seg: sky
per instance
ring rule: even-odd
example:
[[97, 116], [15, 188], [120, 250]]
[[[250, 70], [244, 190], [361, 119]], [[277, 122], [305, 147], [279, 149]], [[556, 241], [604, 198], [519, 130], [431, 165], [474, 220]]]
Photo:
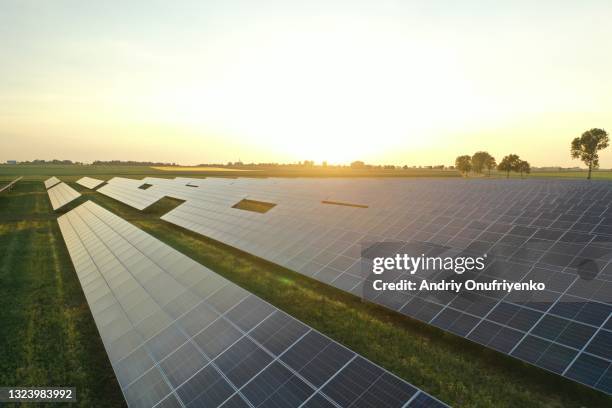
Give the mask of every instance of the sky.
[[[385, 0], [179, 1], [68, 1], [0, 0], [0, 160], [67, 159], [86, 162], [112, 159], [173, 162], [188, 164], [230, 162], [293, 162], [308, 160], [347, 163], [357, 159], [376, 164], [424, 165], [453, 164], [456, 156], [485, 149], [498, 158], [514, 152], [535, 166], [575, 166], [581, 163], [568, 155], [571, 140], [594, 126], [612, 131], [612, 0], [502, 1], [462, 0], [389, 1]], [[599, 154], [602, 168], [612, 168], [612, 147]]]

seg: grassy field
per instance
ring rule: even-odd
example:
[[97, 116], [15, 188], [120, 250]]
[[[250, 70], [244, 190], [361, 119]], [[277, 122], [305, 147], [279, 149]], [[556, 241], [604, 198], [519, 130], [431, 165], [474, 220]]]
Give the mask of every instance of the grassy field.
[[[60, 165], [12, 165], [0, 164], [0, 180], [5, 180], [15, 176], [23, 176], [27, 179], [36, 179], [42, 176], [88, 176], [106, 179], [115, 176], [136, 177], [152, 176], [161, 177], [269, 177], [418, 177], [435, 178], [462, 177], [459, 172], [452, 170], [420, 169], [361, 169], [312, 167], [314, 168], [282, 167], [256, 168], [252, 167], [230, 168], [208, 167], [172, 167], [124, 166]], [[536, 170], [523, 178], [545, 178], [586, 179], [587, 171], [542, 171]], [[601, 170], [593, 172], [593, 180], [612, 180], [612, 170]], [[506, 178], [506, 174], [495, 171], [489, 177], [494, 179], [501, 178]], [[469, 178], [489, 178], [487, 175], [478, 175], [470, 174]], [[511, 173], [509, 178], [521, 178], [519, 173]]]
[[[162, 221], [158, 218], [178, 203], [165, 198], [142, 213], [107, 197], [79, 186], [72, 181], [85, 173], [73, 174], [69, 177], [60, 177], [85, 195], [68, 208], [91, 199], [236, 283], [446, 402], [456, 406], [469, 407], [612, 407], [612, 398], [586, 387], [380, 307], [362, 301], [356, 297], [225, 245]], [[122, 406], [123, 399], [72, 266], [41, 181], [47, 177], [48, 173], [44, 176], [31, 174], [11, 192], [0, 196], [0, 325], [2, 329], [0, 339], [0, 385], [72, 385], [78, 388], [79, 406]]]
[[[580, 179], [586, 179], [587, 175], [587, 171], [585, 170], [583, 171], [540, 171], [532, 172], [529, 177], [548, 178]], [[592, 174], [592, 180], [612, 180], [612, 171], [608, 170], [603, 170], [599, 171], [594, 171]]]
[[64, 244], [43, 184], [37, 181], [20, 181], [10, 193], [0, 194], [0, 386], [76, 386], [79, 406], [86, 407], [123, 406], [123, 397], [120, 391]]
[[232, 206], [233, 208], [250, 211], [261, 213], [265, 213], [275, 206], [275, 204], [253, 200], [244, 199]]
[[173, 172], [221, 172], [230, 171], [235, 172], [250, 171], [248, 170], [234, 169], [230, 168], [220, 167], [213, 167], [191, 166], [192, 167], [186, 166], [153, 166], [152, 169]]
[[17, 174], [29, 178], [35, 178], [41, 176], [71, 176], [75, 175], [108, 178], [115, 176], [138, 177], [146, 176], [169, 177], [204, 177], [208, 176], [219, 177], [349, 177], [459, 177], [460, 173], [453, 171], [434, 170], [426, 169], [390, 170], [381, 169], [364, 170], [345, 168], [335, 168], [325, 169], [320, 167], [310, 168], [274, 167], [264, 169], [256, 168], [243, 168], [239, 169], [227, 168], [177, 167], [170, 171], [154, 167], [142, 166], [116, 166], [106, 165], [102, 166], [84, 165], [8, 165], [0, 164], [0, 178]]

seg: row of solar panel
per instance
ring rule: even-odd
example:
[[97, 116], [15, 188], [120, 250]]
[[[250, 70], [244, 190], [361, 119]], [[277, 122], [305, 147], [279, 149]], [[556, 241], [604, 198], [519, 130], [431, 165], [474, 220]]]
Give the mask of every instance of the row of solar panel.
[[92, 178], [88, 177], [83, 177], [76, 181], [78, 184], [83, 186], [89, 189], [94, 189], [100, 185], [104, 183], [104, 181], [102, 180]]
[[[416, 296], [394, 293], [382, 293], [371, 299], [386, 306], [498, 349], [576, 379], [610, 393], [610, 349], [590, 347], [582, 351], [584, 355], [579, 359], [574, 359], [583, 348], [575, 344], [577, 350], [562, 349], [567, 353], [564, 360], [557, 359], [554, 366], [542, 360], [523, 355], [517, 345], [521, 340], [530, 341], [525, 335], [532, 328], [537, 332], [539, 318], [544, 312], [561, 314], [576, 320], [565, 322], [579, 329], [584, 329], [584, 321], [598, 326], [590, 331], [600, 337], [588, 337], [583, 339], [583, 346], [588, 340], [596, 343], [610, 335], [608, 330], [597, 330], [605, 325], [611, 310], [609, 302], [612, 295], [610, 282], [597, 280], [585, 281], [573, 274], [541, 268], [529, 267], [499, 260], [491, 262], [480, 277], [465, 275], [465, 279], [474, 278], [482, 282], [489, 273], [489, 280], [497, 277], [517, 281], [546, 276], [551, 290], [540, 293], [518, 293], [523, 296], [507, 295], [505, 299], [483, 296], [473, 292], [470, 297], [465, 294], [451, 296], [447, 293], [437, 297], [424, 292]], [[322, 281], [364, 297], [364, 286], [370, 282], [358, 273], [365, 269], [347, 257], [315, 247], [313, 252], [318, 252], [317, 261], [326, 262], [312, 268], [313, 264], [305, 264], [303, 268], [293, 268]], [[484, 327], [490, 327], [488, 320], [495, 318], [486, 315], [498, 304], [503, 305], [509, 302], [533, 311], [534, 318], [521, 327], [525, 332], [506, 330], [503, 334], [504, 345], [498, 345], [479, 334]], [[168, 214], [162, 218], [240, 248], [241, 246], [214, 230], [215, 226], [210, 223], [195, 223], [192, 217], [185, 223]], [[256, 245], [248, 248], [242, 247], [252, 253], [288, 266], [283, 260], [273, 256], [267, 247], [260, 251]], [[264, 234], [260, 230], [257, 238], [253, 237], [251, 243], [273, 241], [276, 236]], [[588, 366], [579, 369], [584, 360], [594, 360], [599, 362], [591, 371]], [[448, 273], [429, 278], [436, 281], [449, 277]], [[549, 343], [543, 343], [541, 352], [545, 351]], [[594, 350], [600, 350], [595, 356], [588, 354]], [[567, 366], [573, 363], [577, 372]], [[501, 327], [497, 325], [498, 331], [491, 335], [497, 335]], [[433, 248], [426, 255], [437, 251]], [[576, 312], [568, 315], [568, 309]], [[402, 275], [398, 280], [407, 277]], [[343, 266], [347, 272], [343, 273]]]
[[[148, 201], [153, 202], [165, 195], [185, 200], [183, 204], [161, 218], [277, 263], [393, 309], [610, 393], [611, 363], [610, 348], [601, 347], [610, 336], [612, 256], [612, 240], [605, 235], [612, 220], [608, 198], [612, 197], [609, 183], [595, 183], [585, 186], [562, 181], [513, 184], [497, 183], [463, 183], [458, 187], [445, 182], [421, 184], [434, 187], [412, 199], [409, 206], [378, 197], [402, 197], [401, 189], [424, 191], [411, 182], [373, 184], [357, 181], [341, 182], [343, 192], [330, 196], [344, 198], [351, 197], [379, 205], [366, 208], [323, 206], [317, 201], [322, 195], [311, 192], [312, 182], [304, 183], [300, 180], [228, 180], [200, 181], [197, 188], [187, 187], [184, 180], [146, 178], [142, 180], [121, 181], [132, 193], [145, 182], [151, 186]], [[360, 261], [362, 250], [376, 243], [390, 240], [402, 243], [394, 250], [412, 253], [460, 255], [489, 253], [488, 268], [478, 276], [464, 275], [481, 280], [501, 278], [517, 282], [531, 278], [547, 282], [548, 290], [534, 293], [503, 295], [492, 293], [431, 294], [375, 293], [368, 291], [368, 269]], [[246, 197], [274, 201], [277, 205], [265, 215], [232, 209], [235, 202]], [[518, 317], [507, 322], [498, 320], [498, 311], [516, 307]], [[543, 326], [560, 318], [562, 330], [547, 329]], [[433, 281], [444, 279], [446, 274], [426, 277]], [[479, 204], [473, 209], [474, 196]]]
[[94, 203], [87, 202], [57, 219], [99, 331], [127, 402], [130, 406], [283, 407], [295, 406], [312, 407], [436, 407], [445, 405], [440, 402], [228, 281]]
[[[78, 198], [82, 195], [66, 184], [61, 182], [57, 177], [51, 177], [44, 182], [53, 210], [56, 211]], [[91, 189], [93, 189], [104, 181], [95, 179], [87, 177], [83, 177], [77, 181], [77, 183]]]
[[[571, 231], [564, 232], [522, 227], [499, 223], [492, 225], [505, 226], [504, 230], [494, 226], [489, 233], [497, 233], [507, 246], [520, 254], [513, 261], [522, 260], [528, 267], [515, 263], [492, 262], [480, 279], [490, 273], [490, 278], [497, 276], [517, 281], [545, 276], [551, 291], [523, 296], [507, 296], [503, 299], [475, 294], [442, 297], [437, 299], [427, 295], [380, 294], [372, 300], [460, 335], [610, 393], [610, 371], [611, 348], [602, 346], [610, 340], [610, 322], [612, 287], [609, 281], [595, 280], [587, 281], [570, 272], [571, 265], [578, 266], [587, 259], [599, 261], [604, 267], [598, 272], [609, 273], [611, 252], [607, 246], [610, 241], [605, 239], [593, 240], [591, 236]], [[253, 223], [244, 225], [234, 209], [228, 208], [220, 210], [211, 205], [188, 202], [161, 218], [297, 270], [326, 282], [359, 295], [364, 295], [364, 279], [360, 275], [361, 267], [357, 261], [359, 251], [352, 251], [352, 259], [339, 251], [358, 246], [359, 242], [345, 242], [333, 239], [321, 245], [322, 237], [329, 237], [329, 229], [308, 234], [283, 234], [291, 224], [296, 230], [303, 231], [307, 224], [290, 217], [279, 228], [259, 228]], [[532, 317], [513, 327], [500, 324], [496, 311], [515, 306], [523, 317], [527, 313]], [[463, 239], [481, 238], [484, 228], [491, 225], [482, 221], [469, 220], [457, 228], [457, 234], [474, 230], [476, 234], [464, 234]], [[304, 257], [304, 249], [297, 255], [286, 250], [298, 242], [297, 248], [308, 242], [312, 243], [311, 258]], [[569, 224], [585, 218], [576, 214], [564, 217]], [[482, 254], [491, 249], [472, 245], [471, 250]], [[609, 223], [609, 217], [599, 220], [600, 226]], [[444, 249], [430, 245], [428, 252]], [[304, 262], [300, 265], [295, 259], [301, 255]], [[550, 328], [551, 322], [556, 322], [558, 326]], [[255, 220], [258, 214], [248, 215]]]

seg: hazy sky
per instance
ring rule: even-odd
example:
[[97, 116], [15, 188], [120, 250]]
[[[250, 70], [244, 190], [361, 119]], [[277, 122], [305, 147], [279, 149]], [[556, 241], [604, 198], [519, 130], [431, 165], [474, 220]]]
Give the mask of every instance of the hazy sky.
[[[0, 159], [58, 158], [85, 161], [108, 159], [172, 161], [190, 164], [239, 160], [289, 162], [307, 159], [342, 163], [360, 159], [368, 162], [418, 165], [452, 163], [456, 155], [485, 149], [498, 157], [514, 151], [536, 166], [580, 164], [569, 157], [570, 140], [593, 126], [612, 130], [612, 0], [498, 1], [475, 0], [369, 1], [348, 0], [270, 1], [58, 1], [0, 0]], [[612, 148], [601, 154], [601, 167], [612, 167]]]

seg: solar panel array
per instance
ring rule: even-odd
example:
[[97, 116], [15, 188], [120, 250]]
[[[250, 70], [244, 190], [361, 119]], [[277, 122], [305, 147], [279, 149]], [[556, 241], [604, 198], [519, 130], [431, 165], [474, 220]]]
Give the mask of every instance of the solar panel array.
[[207, 183], [206, 179], [202, 178], [192, 178], [176, 177], [174, 180], [179, 183], [181, 183], [191, 187], [198, 187]]
[[[612, 393], [612, 281], [612, 183], [557, 180], [429, 180], [391, 179], [202, 179], [196, 189], [172, 180], [148, 178], [150, 190], [187, 201], [161, 218], [185, 228], [210, 237], [433, 325], [608, 393]], [[438, 254], [488, 256], [487, 268], [479, 274], [465, 273], [461, 278], [482, 281], [502, 279], [514, 282], [546, 282], [547, 290], [534, 292], [481, 292], [441, 293], [375, 292], [370, 289], [371, 271], [363, 267], [362, 251], [379, 242], [395, 242], [397, 252], [431, 256]], [[243, 198], [274, 203], [275, 207], [263, 214], [231, 208]], [[394, 276], [397, 280], [423, 278], [434, 281], [458, 277], [441, 272], [432, 275]], [[322, 201], [356, 204], [361, 207], [327, 204]]]
[[139, 210], [142, 210], [148, 207], [163, 197], [163, 195], [149, 189], [145, 189], [139, 188], [146, 184], [141, 180], [137, 180], [118, 177], [114, 177], [107, 182], [108, 183], [97, 190], [97, 191], [105, 195], [121, 202]]
[[61, 182], [61, 180], [60, 180], [54, 176], [44, 181], [45, 188], [48, 189]]
[[90, 189], [94, 189], [104, 182], [103, 180], [96, 179], [88, 177], [82, 177], [81, 179], [77, 180], [77, 184], [78, 184], [85, 187]]
[[62, 234], [100, 334], [124, 395], [130, 407], [341, 407], [443, 407], [442, 403], [251, 294], [92, 202], [86, 202], [58, 219]]
[[59, 209], [69, 203], [81, 196], [81, 194], [66, 184], [64, 183], [60, 183], [51, 188], [47, 191], [53, 210], [55, 211]]

